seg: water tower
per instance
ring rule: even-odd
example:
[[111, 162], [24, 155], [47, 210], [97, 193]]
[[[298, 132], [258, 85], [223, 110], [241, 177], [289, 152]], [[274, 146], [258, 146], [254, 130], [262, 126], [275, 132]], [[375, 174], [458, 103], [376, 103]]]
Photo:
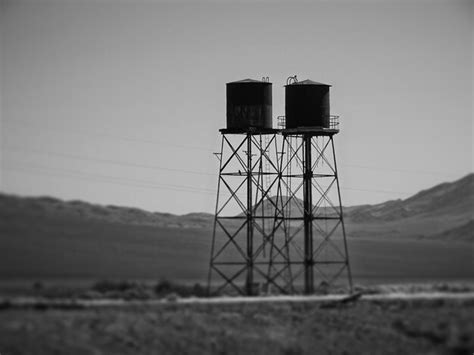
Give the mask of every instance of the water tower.
[[[281, 132], [283, 139], [279, 164], [281, 185], [278, 210], [282, 210], [285, 229], [285, 236], [280, 243], [274, 242], [273, 248], [288, 248], [291, 261], [292, 284], [302, 284], [305, 293], [313, 293], [319, 289], [324, 290], [341, 280], [340, 275], [346, 271], [349, 288], [352, 292], [352, 280], [349, 261], [335, 152], [334, 137], [339, 131], [338, 116], [330, 116], [330, 85], [308, 80], [298, 82], [296, 76], [288, 78], [285, 88], [285, 116], [280, 118]], [[273, 265], [269, 278], [277, 280], [282, 268]], [[271, 250], [271, 265], [273, 256], [278, 254]]]
[[272, 84], [265, 78], [261, 81], [249, 79], [226, 83], [227, 107], [227, 127], [219, 130], [222, 136], [220, 153], [215, 153], [220, 162], [217, 190], [217, 196], [208, 280], [209, 293], [235, 293], [245, 295], [256, 294], [258, 285], [267, 285], [273, 283], [268, 278], [268, 262], [270, 245], [274, 231], [279, 226], [275, 215], [280, 213], [276, 199], [271, 197], [276, 195], [280, 179], [279, 174], [277, 144], [277, 129], [272, 128]]

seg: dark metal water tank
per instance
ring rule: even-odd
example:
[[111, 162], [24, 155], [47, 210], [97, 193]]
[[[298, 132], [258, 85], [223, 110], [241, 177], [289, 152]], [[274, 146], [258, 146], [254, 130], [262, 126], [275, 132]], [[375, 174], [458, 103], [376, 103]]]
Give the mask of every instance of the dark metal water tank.
[[318, 127], [329, 128], [330, 124], [330, 103], [329, 90], [331, 85], [316, 82], [309, 80], [305, 80], [300, 82], [295, 82], [285, 86], [285, 106], [286, 128], [313, 127]]
[[246, 130], [250, 128], [267, 129], [272, 129], [272, 84], [267, 81], [260, 81], [249, 79], [232, 82], [226, 84], [227, 106], [227, 129], [231, 129]]

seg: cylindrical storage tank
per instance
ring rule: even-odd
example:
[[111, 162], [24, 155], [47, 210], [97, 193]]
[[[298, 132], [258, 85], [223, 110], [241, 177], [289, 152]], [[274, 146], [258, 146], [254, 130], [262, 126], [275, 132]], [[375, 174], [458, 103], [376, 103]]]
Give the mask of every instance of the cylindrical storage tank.
[[330, 128], [330, 97], [329, 93], [330, 85], [320, 83], [309, 80], [305, 80], [300, 82], [296, 82], [285, 86], [285, 105], [286, 129], [304, 127], [315, 127]]
[[226, 84], [227, 108], [227, 129], [231, 129], [246, 130], [250, 128], [265, 129], [272, 129], [272, 84], [269, 82], [260, 81], [249, 79], [239, 81], [231, 82]]

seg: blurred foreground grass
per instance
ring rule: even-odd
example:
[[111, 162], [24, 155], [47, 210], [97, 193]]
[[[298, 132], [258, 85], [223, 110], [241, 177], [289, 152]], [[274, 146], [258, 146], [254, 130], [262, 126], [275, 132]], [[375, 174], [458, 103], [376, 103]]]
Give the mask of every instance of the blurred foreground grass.
[[2, 355], [29, 354], [294, 354], [471, 354], [474, 348], [474, 300], [448, 300], [438, 299], [434, 300], [395, 300], [373, 301], [361, 300], [357, 302], [329, 307], [323, 302], [236, 304], [177, 304], [172, 302], [153, 306], [104, 307], [66, 310], [54, 309], [3, 309], [0, 313], [0, 351]]
[[[134, 280], [102, 280], [84, 285], [45, 283], [38, 281], [15, 288], [5, 290], [0, 287], [0, 299], [8, 299], [22, 296], [51, 299], [112, 299], [135, 300], [170, 299], [193, 297], [207, 297], [207, 287], [199, 283], [190, 284], [180, 283], [164, 279], [154, 282], [142, 282]], [[446, 292], [450, 293], [469, 292], [474, 292], [474, 282], [440, 282], [438, 283], [416, 283], [369, 285], [355, 285], [354, 292], [364, 294], [411, 293], [428, 292]], [[319, 294], [349, 294], [348, 289], [343, 287], [317, 288]], [[211, 292], [211, 296], [238, 296], [237, 292], [228, 289], [225, 293], [216, 294]], [[256, 292], [261, 296], [273, 294], [266, 292]], [[256, 287], [256, 291], [265, 289], [265, 287]]]

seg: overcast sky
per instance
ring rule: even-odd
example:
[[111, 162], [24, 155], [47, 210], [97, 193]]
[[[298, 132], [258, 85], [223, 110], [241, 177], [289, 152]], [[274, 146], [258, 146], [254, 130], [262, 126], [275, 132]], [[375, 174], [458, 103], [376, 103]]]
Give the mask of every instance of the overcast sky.
[[289, 74], [331, 84], [331, 113], [341, 116], [341, 133], [335, 137], [342, 188], [342, 198], [345, 205], [372, 203], [401, 198], [438, 183], [457, 179], [473, 170], [473, 1], [292, 1], [276, 3], [272, 1], [174, 1], [28, 1], [2, 1], [0, 58], [1, 74], [1, 191], [23, 195], [44, 195], [102, 203], [134, 206], [155, 211], [185, 213], [194, 211], [213, 212], [218, 165], [212, 153], [219, 148], [219, 129], [225, 126], [225, 82], [268, 75], [273, 85], [274, 117], [284, 114], [284, 85]]

